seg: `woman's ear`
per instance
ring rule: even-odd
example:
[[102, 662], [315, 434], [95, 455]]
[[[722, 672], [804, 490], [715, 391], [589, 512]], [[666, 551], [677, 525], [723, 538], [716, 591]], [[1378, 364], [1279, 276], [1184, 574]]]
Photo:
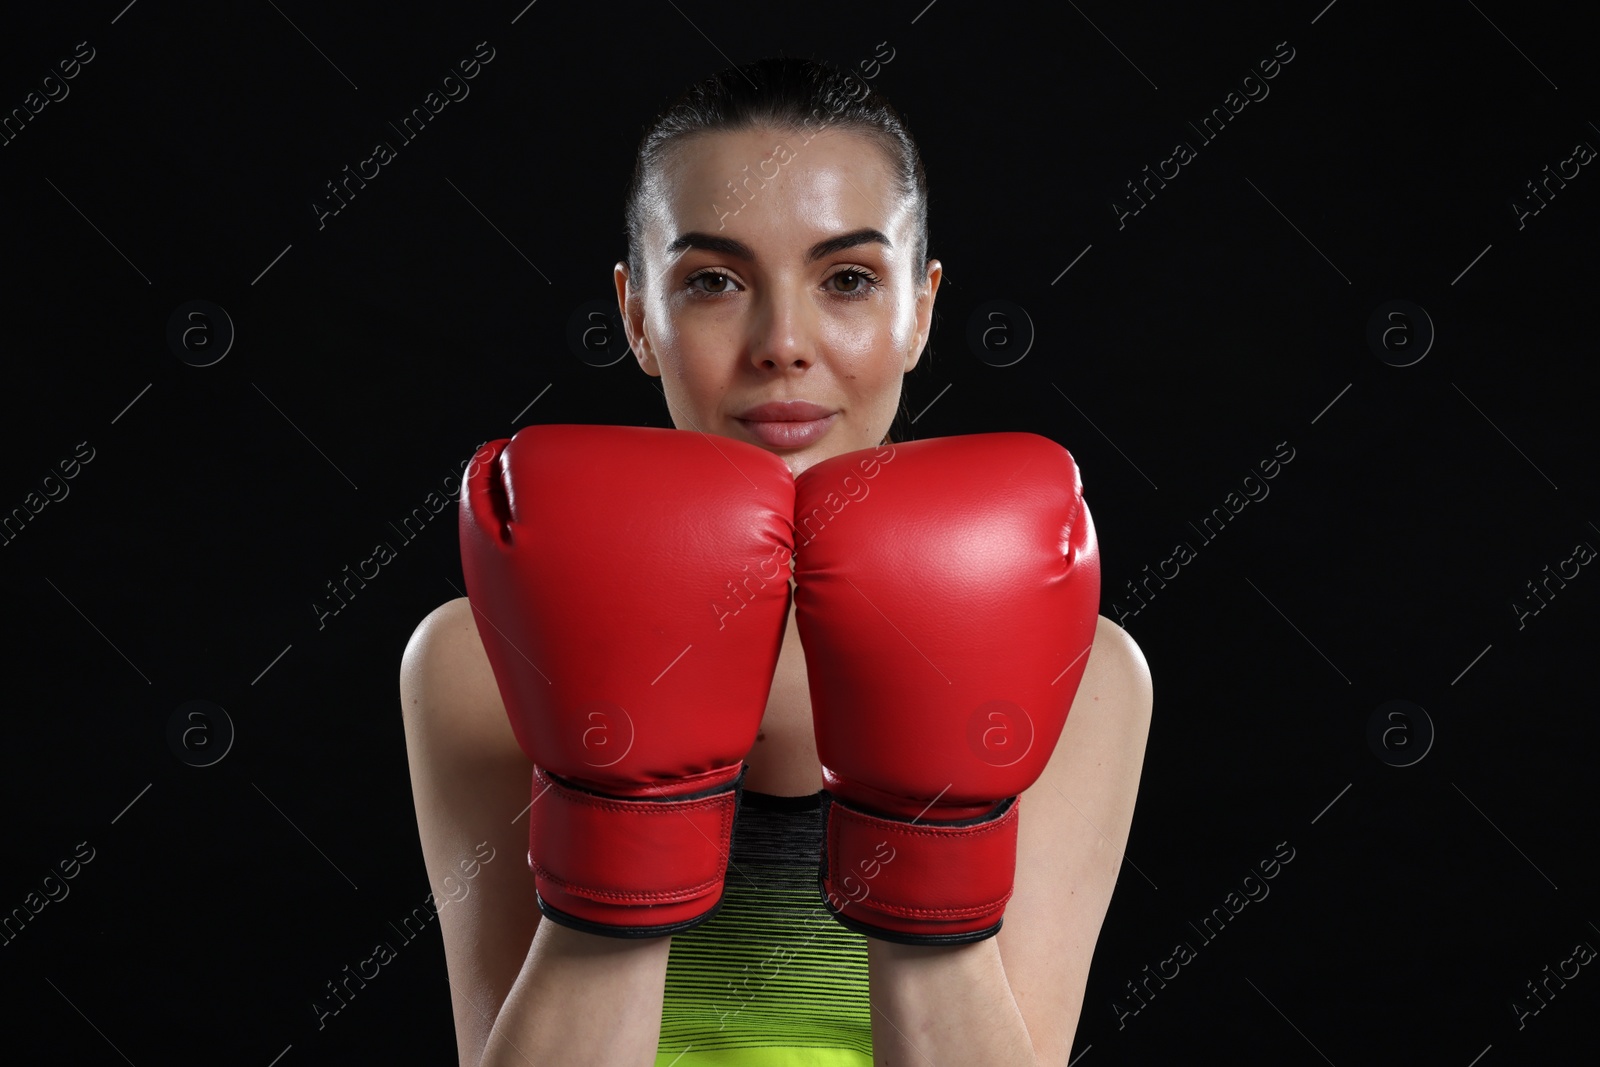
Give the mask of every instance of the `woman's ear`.
[[630, 348], [645, 373], [653, 377], [661, 377], [661, 371], [651, 350], [644, 328], [644, 308], [642, 291], [632, 283], [629, 266], [625, 261], [619, 261], [614, 268], [614, 281], [626, 337]]
[[916, 292], [916, 332], [912, 346], [907, 353], [904, 370], [908, 372], [915, 368], [931, 335], [932, 312], [942, 277], [942, 265], [938, 259], [929, 259], [926, 268], [926, 274], [919, 282]]

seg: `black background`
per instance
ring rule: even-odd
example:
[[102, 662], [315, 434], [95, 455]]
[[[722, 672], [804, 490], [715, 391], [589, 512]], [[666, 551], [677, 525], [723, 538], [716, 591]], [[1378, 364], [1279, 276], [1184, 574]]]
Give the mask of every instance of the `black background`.
[[[892, 47], [875, 83], [905, 114], [932, 177], [930, 253], [946, 266], [929, 353], [906, 381], [901, 438], [1025, 429], [1063, 442], [1080, 462], [1102, 543], [1106, 616], [1121, 620], [1149, 658], [1156, 709], [1127, 858], [1097, 950], [1074, 1052], [1082, 1065], [1189, 1062], [1509, 1064], [1589, 1060], [1600, 981], [1589, 965], [1518, 1028], [1526, 981], [1600, 938], [1593, 857], [1592, 564], [1518, 622], [1527, 582], [1600, 540], [1594, 481], [1593, 262], [1600, 179], [1590, 164], [1518, 226], [1524, 184], [1600, 138], [1592, 28], [1574, 6], [1494, 3], [1109, 4], [635, 5], [229, 5], [110, 2], [5, 17], [0, 105], [8, 114], [85, 40], [95, 57], [0, 153], [6, 263], [2, 510], [10, 515], [86, 440], [94, 458], [0, 548], [0, 592], [8, 609], [2, 912], [10, 915], [82, 841], [95, 851], [69, 888], [3, 944], [7, 1047], [73, 1064], [451, 1062], [454, 1046], [442, 945], [431, 927], [319, 1031], [310, 1003], [427, 896], [398, 705], [397, 664], [415, 623], [463, 589], [452, 508], [403, 545], [390, 527], [440, 489], [480, 443], [536, 421], [670, 426], [662, 396], [629, 358], [598, 368], [568, 347], [568, 323], [587, 301], [614, 299], [609, 268], [623, 252], [622, 197], [641, 127], [673, 91], [726, 65], [780, 52], [857, 63]], [[1018, 363], [967, 345], [968, 321], [992, 299], [1024, 308], [1036, 337]], [[412, 144], [388, 130], [483, 40], [495, 56]], [[1283, 841], [1295, 858], [1213, 943], [1191, 929]], [[1189, 129], [1282, 42], [1294, 56], [1212, 143]], [[178, 758], [221, 743], [219, 718], [185, 745], [168, 743], [168, 721], [191, 699], [222, 706], [237, 735], [221, 761], [197, 768]], [[1192, 530], [1285, 441], [1294, 457], [1210, 544]], [[168, 320], [191, 299], [220, 305], [238, 332], [225, 359], [201, 368], [218, 323], [171, 347]], [[1112, 1001], [1183, 939], [1199, 956], [1121, 1027]], [[399, 155], [321, 229], [312, 204], [384, 138]], [[1113, 203], [1182, 139], [1199, 154], [1120, 229]], [[320, 628], [315, 602], [383, 539], [398, 557]], [[1125, 588], [1182, 540], [1198, 554], [1141, 609]], [[1375, 311], [1395, 299], [1423, 308], [1437, 336], [1417, 363], [1427, 328], [1413, 308], [1377, 349], [1366, 338]], [[1391, 699], [1426, 709], [1404, 721], [1374, 748], [1368, 724]]]

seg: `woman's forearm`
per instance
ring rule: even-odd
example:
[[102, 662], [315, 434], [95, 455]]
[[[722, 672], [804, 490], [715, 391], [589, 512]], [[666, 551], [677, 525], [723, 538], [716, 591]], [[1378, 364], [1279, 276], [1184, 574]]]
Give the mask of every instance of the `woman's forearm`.
[[874, 1060], [877, 1065], [913, 1065], [977, 1063], [999, 1067], [1037, 1067], [1037, 1058], [1024, 1020], [1005, 975], [995, 938], [967, 945], [929, 947], [909, 946], [868, 938]]
[[671, 938], [619, 939], [579, 932], [546, 919], [540, 922], [522, 968], [495, 1022], [479, 1067], [577, 1067], [625, 1065], [652, 1066], [659, 1042], [665, 979]]

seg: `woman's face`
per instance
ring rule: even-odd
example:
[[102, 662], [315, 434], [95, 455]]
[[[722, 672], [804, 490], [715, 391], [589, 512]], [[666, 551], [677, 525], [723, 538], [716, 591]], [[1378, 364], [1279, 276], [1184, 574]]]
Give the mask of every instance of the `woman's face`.
[[[913, 262], [916, 231], [911, 202], [898, 194], [883, 150], [864, 133], [827, 128], [802, 145], [803, 134], [755, 130], [696, 135], [680, 143], [652, 193], [641, 258], [645, 279], [631, 279], [625, 262], [615, 267], [615, 279], [630, 344], [644, 372], [660, 378], [675, 427], [736, 438], [775, 452], [795, 475], [831, 456], [879, 445], [898, 409], [903, 374], [916, 365], [928, 335], [941, 266]], [[800, 401], [814, 409], [753, 410], [763, 405]]]

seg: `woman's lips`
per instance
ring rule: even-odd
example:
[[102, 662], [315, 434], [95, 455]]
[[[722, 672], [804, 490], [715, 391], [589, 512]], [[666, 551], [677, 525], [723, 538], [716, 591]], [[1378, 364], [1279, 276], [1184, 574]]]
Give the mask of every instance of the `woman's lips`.
[[823, 437], [837, 417], [835, 413], [822, 418], [802, 421], [780, 421], [737, 419], [750, 433], [764, 444], [777, 448], [796, 448], [808, 446]]

